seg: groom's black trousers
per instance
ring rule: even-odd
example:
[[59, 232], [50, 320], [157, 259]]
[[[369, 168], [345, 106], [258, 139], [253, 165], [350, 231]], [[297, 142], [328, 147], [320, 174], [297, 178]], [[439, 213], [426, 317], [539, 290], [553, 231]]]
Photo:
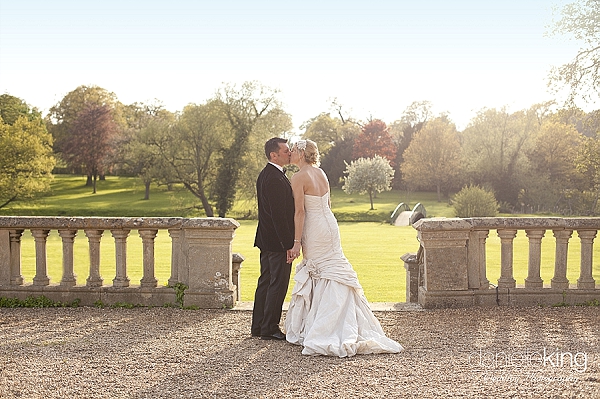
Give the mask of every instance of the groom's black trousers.
[[260, 251], [260, 259], [261, 273], [259, 278], [255, 295], [251, 331], [253, 335], [271, 335], [278, 331], [282, 312], [282, 307], [288, 288], [291, 271], [291, 264], [287, 263], [287, 252]]

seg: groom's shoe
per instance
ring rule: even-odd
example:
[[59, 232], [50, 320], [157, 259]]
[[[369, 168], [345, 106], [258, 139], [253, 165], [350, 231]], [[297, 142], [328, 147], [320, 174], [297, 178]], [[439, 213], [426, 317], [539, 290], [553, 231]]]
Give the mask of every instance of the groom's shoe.
[[280, 331], [278, 331], [274, 333], [269, 335], [262, 335], [261, 338], [263, 340], [285, 340], [286, 338], [285, 334], [284, 334]]

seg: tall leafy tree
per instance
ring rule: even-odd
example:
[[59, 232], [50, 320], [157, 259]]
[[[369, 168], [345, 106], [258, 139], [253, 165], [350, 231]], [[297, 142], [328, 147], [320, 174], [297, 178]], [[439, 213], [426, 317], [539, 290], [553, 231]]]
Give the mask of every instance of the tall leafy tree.
[[63, 147], [63, 153], [66, 160], [71, 166], [82, 166], [88, 176], [92, 176], [92, 181], [93, 193], [96, 193], [96, 182], [98, 177], [104, 174], [107, 166], [107, 162], [113, 150], [113, 140], [118, 128], [117, 124], [114, 122], [111, 109], [106, 105], [100, 105], [93, 103], [89, 103], [77, 116], [74, 121], [70, 124], [69, 141]]
[[65, 95], [61, 101], [52, 107], [51, 107], [47, 116], [49, 132], [53, 135], [55, 144], [55, 152], [61, 153], [64, 145], [70, 141], [70, 136], [73, 132], [72, 125], [82, 111], [91, 104], [102, 106], [106, 106], [113, 111], [113, 116], [116, 122], [121, 124], [121, 105], [118, 101], [116, 94], [98, 86], [93, 85], [91, 86], [82, 85]]
[[134, 103], [123, 107], [123, 115], [127, 125], [115, 146], [116, 150], [113, 163], [119, 165], [120, 170], [139, 177], [144, 184], [145, 188], [144, 200], [148, 200], [150, 196], [150, 185], [154, 182], [164, 182], [169, 183], [169, 168], [165, 165], [157, 147], [152, 144], [152, 140], [160, 134], [155, 130], [169, 131], [170, 127], [174, 122], [174, 115], [166, 110], [160, 103]]
[[362, 132], [355, 140], [353, 150], [353, 158], [372, 158], [377, 155], [388, 160], [393, 167], [395, 165], [395, 161], [397, 149], [393, 142], [388, 130], [387, 126], [383, 121], [376, 119], [363, 126]]
[[431, 121], [415, 135], [409, 146], [404, 153], [404, 162], [401, 167], [405, 182], [415, 188], [425, 189], [436, 188], [438, 200], [440, 203], [442, 190], [455, 186], [460, 173], [461, 165], [461, 148], [457, 131], [454, 125], [446, 118], [440, 117]]
[[51, 172], [55, 165], [55, 160], [52, 154], [52, 137], [48, 132], [39, 112], [31, 108], [19, 98], [5, 94], [0, 97], [0, 155], [0, 205], [0, 209], [15, 201], [31, 199], [49, 190], [49, 182], [51, 178]]
[[360, 194], [368, 194], [370, 201], [370, 210], [374, 210], [373, 201], [374, 195], [379, 192], [391, 190], [391, 182], [394, 175], [394, 171], [388, 160], [378, 155], [371, 158], [360, 158], [347, 165], [346, 172], [347, 176], [344, 179], [344, 183], [343, 190], [349, 194], [356, 192]]
[[244, 167], [243, 158], [239, 155], [245, 153], [248, 149], [250, 138], [258, 121], [271, 112], [280, 112], [281, 106], [277, 97], [278, 91], [264, 86], [257, 82], [245, 82], [240, 88], [228, 84], [217, 93], [217, 100], [221, 106], [221, 110], [228, 122], [231, 140], [224, 144], [221, 150], [221, 160], [218, 167], [218, 171], [213, 192], [217, 211], [220, 217], [225, 217], [226, 213], [231, 209], [236, 196], [240, 170]]
[[173, 183], [180, 183], [201, 201], [203, 209], [208, 217], [214, 217], [213, 207], [209, 201], [211, 186], [215, 181], [219, 163], [223, 161], [222, 156], [222, 149], [232, 146], [233, 138], [228, 136], [225, 122], [222, 117], [221, 105], [216, 99], [203, 104], [188, 104], [173, 124], [162, 122], [150, 125], [146, 131], [148, 143], [155, 147], [163, 162], [168, 165]]
[[582, 188], [589, 191], [592, 195], [591, 207], [587, 210], [591, 214], [597, 214], [598, 205], [598, 201], [600, 197], [600, 132], [594, 137], [585, 137], [576, 160], [576, 166], [578, 171], [583, 174], [586, 185]]
[[599, 99], [600, 87], [600, 0], [580, 0], [565, 5], [561, 12], [561, 18], [555, 22], [552, 34], [567, 34], [582, 42], [582, 46], [572, 61], [554, 69], [551, 73], [551, 81], [560, 87], [565, 86], [569, 89], [568, 103], [573, 105], [577, 96], [586, 101]]
[[540, 128], [536, 112], [524, 111], [510, 113], [505, 109], [483, 109], [473, 118], [467, 128], [462, 132], [461, 137], [463, 152], [463, 166], [470, 183], [478, 185], [491, 185], [499, 202], [503, 202], [513, 205], [517, 203], [519, 192], [522, 186], [522, 180], [523, 174], [526, 169], [526, 160], [525, 151], [532, 135]]

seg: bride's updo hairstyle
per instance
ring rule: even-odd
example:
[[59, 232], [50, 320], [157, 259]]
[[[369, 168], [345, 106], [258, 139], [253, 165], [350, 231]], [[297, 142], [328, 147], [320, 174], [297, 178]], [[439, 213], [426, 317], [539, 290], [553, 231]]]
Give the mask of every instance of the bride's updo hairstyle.
[[317, 145], [314, 141], [306, 139], [308, 140], [301, 140], [297, 141], [295, 145], [296, 145], [297, 149], [304, 152], [304, 160], [309, 164], [319, 166], [320, 164], [320, 156]]

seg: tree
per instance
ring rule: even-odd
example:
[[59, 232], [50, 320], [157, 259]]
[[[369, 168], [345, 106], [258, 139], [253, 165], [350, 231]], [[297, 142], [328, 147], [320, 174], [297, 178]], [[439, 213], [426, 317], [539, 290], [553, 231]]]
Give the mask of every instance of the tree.
[[550, 82], [556, 86], [567, 86], [569, 93], [567, 103], [573, 106], [578, 95], [585, 101], [598, 99], [600, 91], [600, 0], [580, 0], [565, 5], [561, 12], [562, 16], [554, 25], [552, 34], [569, 34], [578, 40], [583, 41], [583, 45], [571, 62], [552, 70]]
[[415, 135], [411, 143], [404, 153], [404, 163], [400, 166], [405, 182], [412, 187], [425, 189], [435, 187], [437, 192], [438, 202], [441, 202], [441, 190], [455, 184], [461, 168], [461, 149], [457, 131], [453, 123], [444, 118], [436, 118], [429, 123]]
[[84, 109], [80, 112], [70, 125], [69, 136], [71, 140], [63, 146], [63, 152], [65, 159], [71, 166], [75, 167], [82, 166], [88, 176], [91, 176], [93, 180], [93, 193], [96, 194], [96, 183], [98, 176], [104, 174], [107, 164], [107, 160], [113, 149], [112, 141], [116, 132], [118, 127], [113, 120], [111, 109], [106, 105], [99, 105], [95, 103], [88, 103]]
[[324, 157], [335, 144], [343, 139], [343, 132], [342, 128], [343, 122], [338, 118], [331, 117], [329, 113], [322, 113], [317, 116], [302, 124], [299, 128], [305, 130], [303, 138], [312, 140], [317, 143], [320, 155]]
[[148, 200], [150, 196], [150, 184], [162, 181], [169, 183], [169, 168], [164, 163], [156, 147], [152, 145], [152, 140], [160, 134], [155, 130], [169, 131], [169, 127], [174, 121], [174, 115], [166, 110], [160, 103], [136, 103], [124, 106], [124, 118], [128, 124], [116, 145], [116, 149], [113, 163], [118, 165], [122, 171], [139, 177], [144, 184], [145, 188], [144, 200]]
[[596, 213], [599, 197], [600, 199], [600, 131], [595, 137], [589, 138], [586, 137], [583, 142], [576, 160], [576, 166], [578, 171], [584, 175], [584, 181], [588, 184], [582, 188], [589, 190], [592, 194], [592, 202], [589, 211], [592, 214]]
[[120, 105], [115, 94], [104, 89], [98, 86], [87, 86], [83, 85], [78, 87], [74, 90], [66, 94], [64, 98], [57, 104], [50, 108], [47, 118], [50, 133], [52, 134], [54, 139], [56, 152], [62, 152], [62, 148], [66, 143], [70, 141], [70, 135], [73, 131], [71, 126], [78, 116], [88, 105], [93, 104], [101, 106], [107, 106], [113, 111], [113, 115], [116, 121], [119, 121], [121, 117]]
[[30, 121], [41, 119], [41, 113], [35, 108], [30, 108], [22, 99], [6, 94], [2, 94], [0, 97], [0, 116], [4, 122], [9, 125], [14, 125], [17, 119], [22, 116], [26, 117]]
[[519, 192], [522, 186], [522, 177], [526, 170], [526, 150], [529, 140], [539, 127], [538, 116], [533, 110], [515, 112], [511, 114], [505, 109], [483, 109], [472, 119], [468, 127], [462, 132], [461, 137], [463, 152], [463, 164], [467, 179], [472, 183], [482, 185], [487, 184], [491, 185], [498, 201], [513, 205], [517, 204]]
[[251, 135], [257, 122], [271, 112], [280, 113], [281, 107], [277, 97], [278, 91], [264, 86], [256, 82], [245, 82], [239, 89], [234, 86], [227, 85], [217, 93], [217, 101], [229, 125], [229, 136], [231, 140], [224, 142], [221, 151], [221, 161], [218, 166], [218, 170], [213, 193], [217, 211], [220, 217], [225, 217], [226, 213], [232, 208], [236, 195], [240, 172], [244, 166], [242, 154], [247, 151]]
[[379, 119], [375, 119], [362, 127], [362, 132], [355, 140], [353, 150], [353, 159], [364, 158], [372, 158], [377, 155], [378, 155], [388, 160], [392, 166], [395, 165], [396, 152], [397, 150], [389, 134], [388, 129], [385, 123]]
[[[0, 205], [0, 209], [15, 201], [31, 199], [49, 190], [50, 174], [55, 165], [55, 160], [52, 154], [52, 136], [48, 133], [45, 124], [40, 115], [35, 109], [31, 109], [20, 99], [5, 94], [0, 97], [0, 155]], [[7, 115], [8, 122], [2, 118]]]
[[394, 171], [388, 160], [378, 155], [371, 158], [360, 158], [347, 165], [346, 172], [347, 176], [344, 179], [344, 183], [343, 190], [348, 194], [355, 192], [361, 194], [369, 194], [371, 210], [374, 210], [373, 203], [373, 195], [378, 192], [387, 191], [391, 190], [391, 182], [394, 175]]
[[222, 116], [221, 104], [216, 99], [200, 105], [190, 104], [185, 107], [182, 113], [172, 125], [164, 122], [157, 124], [151, 124], [147, 130], [148, 138], [148, 143], [154, 146], [165, 164], [169, 166], [173, 177], [173, 183], [180, 183], [195, 196], [200, 199], [207, 217], [214, 217], [213, 208], [209, 200], [210, 186], [215, 182], [219, 163], [223, 161], [222, 156], [222, 149], [230, 147], [234, 137], [228, 136], [228, 131]]

